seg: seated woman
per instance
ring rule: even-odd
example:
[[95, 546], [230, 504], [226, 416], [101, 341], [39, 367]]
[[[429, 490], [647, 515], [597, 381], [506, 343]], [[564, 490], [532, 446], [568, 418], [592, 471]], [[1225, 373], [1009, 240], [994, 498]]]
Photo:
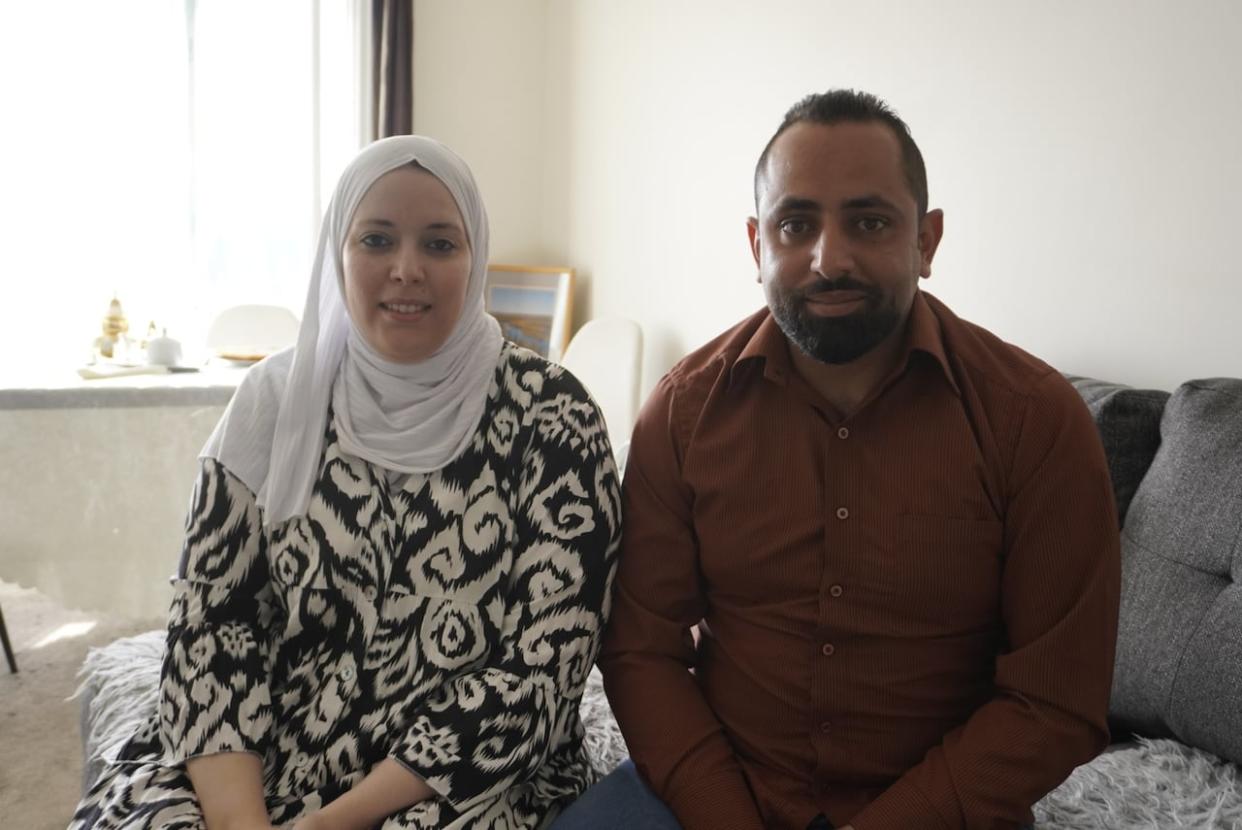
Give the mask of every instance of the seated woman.
[[372, 143], [344, 171], [325, 218], [297, 345], [252, 367], [204, 451], [172, 602], [157, 718], [134, 736], [76, 811], [72, 828], [396, 828], [539, 827], [584, 789], [590, 777], [577, 708], [603, 630], [620, 528], [619, 488], [603, 418], [581, 385], [564, 370], [503, 340], [497, 323], [483, 309], [489, 226], [473, 178], [460, 158], [429, 138], [404, 136]]

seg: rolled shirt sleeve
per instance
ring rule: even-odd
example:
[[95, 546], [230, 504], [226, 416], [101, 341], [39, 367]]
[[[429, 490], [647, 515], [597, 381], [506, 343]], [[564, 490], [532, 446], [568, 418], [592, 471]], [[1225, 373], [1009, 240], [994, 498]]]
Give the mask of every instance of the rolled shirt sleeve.
[[167, 763], [180, 763], [197, 756], [225, 752], [252, 752], [262, 756], [266, 751], [272, 719], [267, 661], [268, 647], [266, 628], [271, 616], [271, 597], [260, 511], [250, 490], [215, 460], [205, 458], [192, 495], [181, 562], [173, 583], [174, 591], [160, 686], [159, 715], [161, 740]]
[[[513, 525], [513, 562], [499, 637], [483, 665], [447, 680], [414, 715], [411, 724], [389, 755], [422, 778], [459, 813], [528, 779], [539, 769], [554, 745], [583, 739], [576, 711], [597, 653], [608, 609], [620, 532], [620, 487], [602, 416], [579, 384], [564, 375], [529, 411], [531, 438], [521, 458]], [[567, 387], [569, 394], [549, 394]]]

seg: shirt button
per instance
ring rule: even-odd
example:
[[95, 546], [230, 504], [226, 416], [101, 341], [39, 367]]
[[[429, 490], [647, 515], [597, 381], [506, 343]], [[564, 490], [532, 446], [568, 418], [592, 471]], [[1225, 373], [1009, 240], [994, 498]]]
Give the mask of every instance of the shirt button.
[[829, 643], [822, 644], [821, 650], [822, 654], [827, 657], [831, 657], [834, 653], [835, 649], [833, 645]]
[[844, 440], [848, 438], [850, 434], [850, 430], [846, 427], [843, 426], [838, 429], [837, 434], [840, 439]]
[[827, 721], [823, 721], [819, 726], [820, 731], [825, 734], [829, 733], [831, 730], [831, 723]]
[[355, 674], [353, 667], [345, 667], [340, 671], [339, 675], [341, 679], [348, 682], [354, 678]]
[[836, 511], [836, 517], [841, 520], [846, 520], [849, 516], [849, 510], [845, 507], [839, 507]]
[[377, 596], [377, 589], [373, 586], [365, 586], [363, 593], [365, 598], [369, 603], [375, 600]]
[[840, 585], [832, 585], [829, 590], [830, 595], [834, 598], [839, 598], [843, 593], [843, 587]]

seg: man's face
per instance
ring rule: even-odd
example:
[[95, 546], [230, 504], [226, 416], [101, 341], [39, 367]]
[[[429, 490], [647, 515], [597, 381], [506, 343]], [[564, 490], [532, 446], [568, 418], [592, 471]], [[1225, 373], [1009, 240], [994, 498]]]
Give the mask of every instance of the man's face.
[[900, 332], [908, 315], [920, 277], [927, 277], [942, 229], [942, 213], [931, 210], [920, 220], [916, 201], [906, 180], [899, 143], [892, 131], [883, 123], [845, 123], [826, 125], [803, 122], [789, 128], [774, 142], [757, 188], [757, 217], [748, 222], [750, 242], [770, 309], [786, 337], [812, 359], [831, 364], [849, 364]]

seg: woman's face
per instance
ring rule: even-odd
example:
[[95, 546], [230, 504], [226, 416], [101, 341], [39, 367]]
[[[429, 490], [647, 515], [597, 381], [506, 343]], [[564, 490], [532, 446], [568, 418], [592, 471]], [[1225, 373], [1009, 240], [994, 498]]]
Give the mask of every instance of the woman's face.
[[405, 165], [378, 178], [360, 202], [349, 227], [343, 249], [344, 286], [346, 305], [351, 319], [368, 344], [383, 357], [394, 362], [411, 363], [427, 359], [446, 342], [463, 309], [472, 261], [465, 226], [457, 205], [446, 187], [431, 172]]

